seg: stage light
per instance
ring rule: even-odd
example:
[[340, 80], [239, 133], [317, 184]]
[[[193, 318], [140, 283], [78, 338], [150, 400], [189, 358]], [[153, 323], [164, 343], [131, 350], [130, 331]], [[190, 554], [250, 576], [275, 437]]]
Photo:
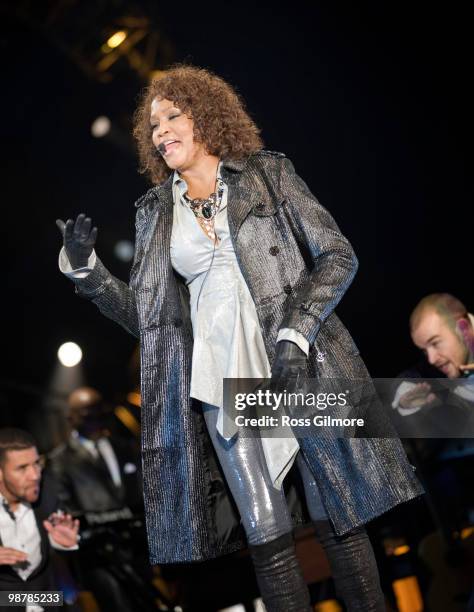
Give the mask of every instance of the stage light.
[[57, 354], [58, 358], [62, 365], [66, 367], [73, 367], [80, 363], [82, 356], [82, 350], [76, 343], [72, 342], [66, 342], [59, 347]]
[[134, 247], [132, 243], [128, 240], [120, 240], [115, 244], [114, 249], [114, 253], [116, 257], [122, 261], [127, 262], [131, 261], [133, 259], [134, 251]]
[[392, 553], [395, 556], [400, 556], [406, 554], [410, 551], [410, 547], [409, 546], [405, 544], [406, 545], [402, 545], [395, 547]]
[[127, 401], [131, 404], [137, 407], [141, 407], [141, 397], [140, 393], [136, 392], [129, 392], [127, 395]]
[[138, 420], [130, 412], [126, 407], [122, 406], [117, 406], [114, 410], [115, 415], [123, 424], [127, 429], [137, 436], [140, 434], [140, 424]]
[[161, 70], [155, 69], [157, 70], [151, 70], [149, 74], [149, 81], [159, 80], [165, 77], [167, 73], [165, 70]]
[[127, 32], [120, 30], [122, 31], [118, 31], [111, 36], [109, 38], [106, 42], [107, 46], [111, 49], [113, 49], [119, 46], [127, 37]]
[[98, 116], [94, 121], [91, 126], [91, 132], [94, 137], [98, 138], [102, 138], [110, 132], [111, 126], [111, 122], [109, 118], [105, 116]]
[[391, 584], [396, 598], [397, 608], [400, 612], [422, 612], [424, 609], [423, 600], [418, 582], [416, 576], [409, 576], [396, 580]]
[[343, 612], [341, 607], [336, 600], [332, 599], [333, 600], [327, 600], [321, 601], [316, 604], [314, 608], [315, 612]]

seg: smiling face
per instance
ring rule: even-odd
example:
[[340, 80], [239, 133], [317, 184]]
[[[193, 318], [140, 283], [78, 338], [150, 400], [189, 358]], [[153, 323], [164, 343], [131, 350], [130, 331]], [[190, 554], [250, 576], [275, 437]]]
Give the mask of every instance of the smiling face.
[[33, 503], [37, 500], [40, 492], [41, 470], [40, 458], [35, 447], [31, 447], [23, 450], [10, 450], [6, 451], [5, 456], [0, 466], [0, 491], [10, 504], [15, 504], [21, 501]]
[[439, 315], [435, 310], [429, 309], [421, 315], [416, 325], [411, 332], [412, 339], [416, 346], [423, 350], [429, 362], [449, 378], [455, 378], [460, 377], [461, 373], [459, 366], [467, 363], [468, 357], [468, 350], [461, 338], [450, 326], [446, 319]]
[[161, 154], [169, 168], [184, 171], [188, 170], [206, 155], [204, 144], [194, 141], [194, 121], [174, 105], [170, 100], [157, 98], [151, 102], [150, 123], [152, 127], [152, 138], [155, 148], [164, 143], [165, 149]]

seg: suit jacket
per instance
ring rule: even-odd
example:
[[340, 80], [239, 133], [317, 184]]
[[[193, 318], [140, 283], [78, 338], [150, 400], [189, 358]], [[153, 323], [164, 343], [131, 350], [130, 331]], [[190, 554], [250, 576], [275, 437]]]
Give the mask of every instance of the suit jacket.
[[77, 513], [88, 512], [103, 512], [121, 508], [127, 506], [137, 513], [143, 512], [143, 503], [140, 459], [127, 443], [116, 438], [108, 438], [115, 453], [119, 465], [121, 480], [121, 486], [115, 486], [107, 466], [95, 459], [87, 449], [76, 439], [71, 437], [67, 442], [50, 453], [48, 466], [59, 487], [59, 496], [61, 507], [69, 512]]
[[[44, 477], [42, 483], [40, 495], [37, 502], [32, 505], [38, 529], [41, 539], [41, 563], [29, 577], [24, 582], [11, 566], [7, 565], [0, 565], [0, 590], [47, 590], [52, 588], [51, 583], [49, 555], [50, 551], [50, 542], [46, 531], [43, 526], [43, 520], [47, 519], [50, 514], [58, 509], [57, 490], [54, 483], [48, 477]], [[2, 546], [1, 535], [0, 533], [0, 546]]]
[[[151, 564], [201, 560], [230, 552], [244, 545], [238, 516], [231, 501], [198, 404], [189, 397], [193, 340], [189, 309], [189, 295], [183, 280], [173, 270], [170, 258], [170, 243], [173, 217], [172, 176], [160, 186], [153, 187], [137, 202], [135, 255], [129, 286], [111, 275], [98, 258], [93, 271], [85, 279], [75, 279], [77, 293], [91, 300], [107, 315], [141, 340], [142, 448], [145, 505]], [[283, 154], [261, 151], [243, 160], [223, 160], [222, 177], [228, 186], [228, 222], [237, 260], [255, 303], [269, 360], [272, 361], [279, 328], [290, 327], [303, 334], [309, 342], [308, 376], [369, 378], [353, 339], [333, 311], [356, 273], [357, 260], [349, 243]], [[320, 488], [324, 504], [339, 535], [403, 502], [423, 492], [398, 439], [323, 439], [319, 437], [298, 440]], [[324, 362], [317, 363], [318, 350], [326, 356]]]

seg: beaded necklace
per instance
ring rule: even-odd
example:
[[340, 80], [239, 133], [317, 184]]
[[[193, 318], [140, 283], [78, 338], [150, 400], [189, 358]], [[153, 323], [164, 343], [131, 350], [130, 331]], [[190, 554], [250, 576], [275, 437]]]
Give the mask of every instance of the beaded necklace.
[[207, 198], [203, 199], [199, 198], [191, 199], [185, 194], [183, 195], [185, 203], [189, 206], [203, 229], [211, 240], [215, 241], [216, 237], [214, 227], [215, 218], [221, 204], [224, 190], [224, 185], [221, 179], [217, 178], [217, 190]]

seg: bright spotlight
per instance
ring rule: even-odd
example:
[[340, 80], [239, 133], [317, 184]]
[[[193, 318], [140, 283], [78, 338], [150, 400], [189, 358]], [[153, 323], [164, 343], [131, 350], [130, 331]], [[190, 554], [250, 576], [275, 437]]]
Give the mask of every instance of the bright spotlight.
[[124, 31], [118, 31], [111, 36], [109, 38], [106, 42], [107, 46], [111, 49], [118, 47], [126, 38], [128, 34]]
[[109, 118], [105, 116], [98, 116], [94, 121], [91, 126], [91, 132], [94, 137], [99, 138], [103, 137], [108, 134], [111, 128], [111, 122]]
[[82, 357], [82, 350], [76, 343], [72, 342], [67, 342], [62, 344], [58, 350], [57, 356], [62, 365], [66, 367], [72, 367], [77, 365], [81, 361]]
[[128, 240], [120, 240], [115, 244], [114, 249], [114, 253], [119, 260], [126, 262], [130, 262], [133, 258], [134, 252], [134, 248], [132, 243]]

